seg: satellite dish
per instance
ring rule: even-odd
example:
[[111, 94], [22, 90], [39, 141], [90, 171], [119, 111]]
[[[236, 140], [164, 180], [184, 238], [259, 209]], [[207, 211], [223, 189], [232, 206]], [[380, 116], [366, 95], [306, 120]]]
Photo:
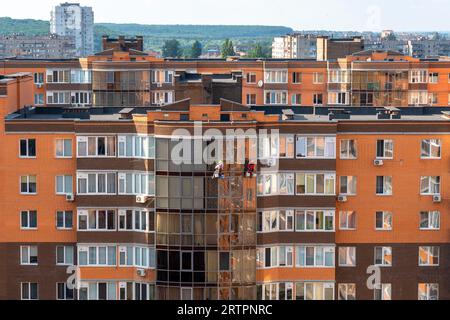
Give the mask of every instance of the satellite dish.
[[258, 80], [258, 87], [261, 87], [259, 88], [263, 87], [264, 83], [261, 79], [259, 82]]

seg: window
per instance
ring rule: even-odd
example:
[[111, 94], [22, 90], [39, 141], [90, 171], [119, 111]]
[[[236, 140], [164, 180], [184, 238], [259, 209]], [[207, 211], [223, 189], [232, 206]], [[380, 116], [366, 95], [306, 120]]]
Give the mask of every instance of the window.
[[34, 73], [34, 84], [43, 84], [44, 82], [44, 73]]
[[120, 172], [118, 175], [119, 190], [119, 194], [144, 195], [148, 195], [150, 196], [155, 195], [155, 178], [153, 173], [124, 173]]
[[265, 82], [268, 83], [287, 83], [287, 77], [288, 71], [286, 70], [266, 70], [265, 73]]
[[265, 104], [270, 105], [286, 105], [287, 103], [287, 95], [288, 95], [287, 91], [265, 91]]
[[300, 94], [292, 94], [291, 97], [291, 104], [294, 105], [301, 105], [302, 103], [302, 95]]
[[279, 211], [273, 210], [275, 211], [266, 211], [258, 213], [260, 222], [258, 229], [259, 232], [270, 232], [289, 231], [293, 231], [294, 227], [294, 210], [277, 210]]
[[72, 184], [72, 176], [66, 175], [58, 175], [60, 176], [56, 176], [56, 194], [61, 195], [71, 194], [73, 193]]
[[425, 139], [421, 141], [421, 158], [426, 159], [437, 159], [441, 158], [441, 140], [439, 139]]
[[257, 190], [258, 196], [286, 195], [294, 195], [294, 177], [295, 177], [293, 173], [280, 173], [278, 174], [261, 174], [257, 176]]
[[56, 249], [56, 264], [59, 265], [73, 265], [74, 261], [74, 247], [70, 246], [57, 246]]
[[428, 93], [428, 105], [437, 105], [438, 103], [438, 94], [436, 93]]
[[350, 95], [349, 92], [329, 92], [328, 95], [328, 104], [333, 105], [345, 105], [349, 104], [349, 99]]
[[250, 72], [246, 74], [246, 80], [248, 84], [255, 84], [256, 82], [256, 73], [252, 72]]
[[153, 91], [152, 94], [152, 103], [159, 106], [172, 103], [174, 100], [174, 92], [172, 91]]
[[93, 137], [77, 136], [77, 153], [78, 157], [114, 157], [116, 154], [116, 141], [114, 136]]
[[36, 194], [37, 192], [36, 180], [36, 176], [34, 175], [31, 175], [27, 176], [21, 176], [20, 179], [20, 193], [23, 194]]
[[67, 287], [67, 283], [57, 283], [57, 294], [56, 299], [59, 300], [74, 300], [74, 290]]
[[105, 173], [89, 173], [77, 172], [77, 178], [78, 194], [116, 194], [116, 173], [111, 172]]
[[305, 232], [328, 231], [334, 231], [334, 211], [308, 210], [296, 210], [296, 231]]
[[322, 84], [324, 81], [324, 74], [322, 73], [314, 72], [313, 75], [313, 83], [316, 84]]
[[180, 252], [180, 256], [181, 264], [180, 262], [181, 270], [182, 271], [191, 271], [193, 267], [193, 256], [191, 251], [182, 251]]
[[292, 83], [297, 84], [298, 84], [302, 83], [302, 73], [300, 72], [293, 72], [292, 75]]
[[152, 69], [151, 74], [152, 83], [164, 83], [168, 84], [173, 83], [173, 81], [174, 71], [170, 70], [153, 70]]
[[256, 94], [247, 94], [246, 97], [246, 104], [249, 105], [256, 105]]
[[433, 73], [429, 73], [428, 79], [429, 81], [429, 83], [433, 83], [434, 84], [438, 83], [439, 75], [440, 74], [435, 72]]
[[328, 83], [349, 83], [349, 73], [347, 70], [333, 69], [335, 70], [330, 70], [329, 73]]
[[339, 284], [338, 287], [338, 300], [356, 300], [356, 284], [352, 283], [348, 283], [346, 284]]
[[391, 284], [383, 283], [385, 284], [380, 284], [380, 288], [375, 288], [374, 291], [374, 300], [391, 300]]
[[46, 73], [47, 79], [47, 83], [69, 83], [70, 81], [70, 70], [57, 70], [47, 69]]
[[334, 283], [322, 282], [298, 282], [295, 284], [296, 288], [296, 300], [334, 300]]
[[423, 195], [433, 195], [440, 194], [440, 177], [438, 176], [422, 176], [420, 180], [420, 194]]
[[376, 158], [383, 159], [392, 159], [393, 157], [393, 140], [377, 140], [376, 151]]
[[320, 246], [296, 246], [296, 267], [334, 267], [335, 247]]
[[439, 255], [440, 251], [438, 246], [420, 246], [419, 249], [419, 266], [439, 266]]
[[56, 158], [71, 158], [72, 156], [72, 140], [70, 139], [57, 139], [55, 140], [56, 150]]
[[38, 263], [38, 247], [36, 246], [20, 246], [20, 253], [21, 265], [37, 265]]
[[375, 265], [382, 266], [392, 266], [392, 248], [390, 247], [375, 247], [374, 262]]
[[86, 84], [90, 84], [92, 81], [92, 74], [91, 70], [83, 70], [79, 69], [81, 70], [71, 70], [71, 83], [81, 84], [85, 83]]
[[230, 271], [230, 253], [228, 252], [219, 252], [219, 272], [224, 271]]
[[425, 212], [420, 212], [420, 222], [419, 229], [422, 230], [439, 230], [440, 228], [440, 212], [438, 211], [423, 211]]
[[428, 104], [428, 92], [426, 91], [409, 91], [409, 105], [415, 106], [424, 105]]
[[78, 210], [78, 230], [83, 231], [105, 231], [109, 230], [116, 231], [116, 223], [115, 210]]
[[129, 231], [146, 232], [150, 232], [154, 231], [154, 212], [145, 210], [134, 210], [128, 209], [130, 210], [119, 210], [119, 217], [118, 219], [119, 223], [118, 227], [119, 231]]
[[427, 74], [428, 74], [427, 70], [411, 70], [410, 73], [410, 83], [427, 83]]
[[153, 136], [139, 136], [128, 135], [124, 136], [118, 136], [118, 156], [122, 158], [134, 158], [155, 159], [155, 140]]
[[35, 158], [36, 156], [36, 140], [34, 139], [20, 139], [20, 157], [23, 158]]
[[435, 283], [419, 283], [418, 286], [418, 300], [439, 300], [439, 284]]
[[338, 252], [339, 266], [344, 267], [356, 266], [356, 247], [339, 247]]
[[34, 96], [34, 103], [36, 106], [40, 106], [44, 105], [44, 94], [40, 93], [35, 93]]
[[38, 283], [33, 283], [27, 282], [25, 283], [21, 283], [21, 299], [24, 300], [38, 300]]
[[37, 211], [21, 211], [21, 229], [37, 229]]
[[73, 212], [71, 211], [57, 211], [56, 214], [56, 228], [62, 230], [69, 230], [73, 228]]
[[279, 158], [293, 158], [294, 156], [294, 136], [279, 135]]
[[318, 174], [310, 173], [296, 173], [296, 195], [335, 195], [335, 174], [328, 173], [324, 174], [316, 173]]
[[392, 213], [390, 212], [382, 211], [378, 211], [380, 212], [376, 212], [376, 221], [375, 226], [376, 230], [383, 230], [388, 231], [392, 230], [392, 224], [393, 222], [392, 217]]
[[379, 195], [392, 195], [392, 177], [388, 176], [377, 176], [376, 179], [376, 194]]
[[336, 137], [315, 137], [301, 136], [297, 136], [296, 145], [296, 154], [297, 158], [335, 158], [336, 154]]
[[47, 91], [47, 104], [70, 104], [71, 102], [71, 92], [69, 91]]
[[323, 94], [321, 93], [315, 93], [313, 96], [313, 105], [323, 105]]
[[340, 190], [339, 194], [346, 195], [356, 195], [356, 177], [352, 176], [341, 176], [340, 179]]
[[78, 300], [116, 300], [116, 283], [96, 282], [91, 282], [87, 283], [81, 283], [81, 287], [78, 292]]
[[82, 106], [91, 104], [92, 96], [91, 92], [85, 91], [80, 91], [76, 92], [71, 92], [71, 104], [76, 105], [80, 105]]
[[356, 228], [356, 213], [353, 211], [340, 211], [339, 216], [339, 226], [340, 230], [355, 230]]
[[257, 248], [257, 268], [261, 269], [262, 268], [291, 267], [292, 267], [293, 263], [293, 246], [274, 246], [272, 247], [263, 247]]
[[116, 259], [116, 246], [78, 246], [78, 264], [81, 266], [114, 266], [117, 264]]
[[119, 246], [119, 266], [132, 266], [146, 268], [155, 268], [156, 257], [155, 256], [155, 249], [152, 247], [130, 246]]
[[340, 140], [340, 158], [343, 159], [356, 159], [357, 157], [356, 141], [354, 140], [344, 139], [346, 140]]

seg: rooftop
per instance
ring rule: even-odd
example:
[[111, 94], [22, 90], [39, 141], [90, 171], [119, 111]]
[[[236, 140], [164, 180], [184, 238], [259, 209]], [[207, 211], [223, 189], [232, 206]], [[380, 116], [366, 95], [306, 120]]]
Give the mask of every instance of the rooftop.
[[[413, 122], [428, 121], [450, 121], [450, 107], [404, 107], [400, 108], [388, 107], [319, 107], [307, 106], [303, 107], [283, 106], [245, 106], [237, 104], [232, 108], [224, 108], [226, 100], [223, 100], [222, 109], [223, 113], [236, 112], [242, 113], [249, 112], [263, 112], [267, 115], [278, 115], [281, 122], [294, 121], [303, 122], [307, 121], [316, 122], [363, 121], [409, 121]], [[144, 115], [148, 112], [186, 112], [190, 109], [180, 110], [180, 104], [189, 105], [189, 98], [172, 104], [161, 107], [102, 107], [80, 108], [45, 107], [28, 107], [8, 115], [5, 120], [80, 120], [107, 121], [130, 120], [131, 118], [122, 117], [124, 114], [133, 115]]]

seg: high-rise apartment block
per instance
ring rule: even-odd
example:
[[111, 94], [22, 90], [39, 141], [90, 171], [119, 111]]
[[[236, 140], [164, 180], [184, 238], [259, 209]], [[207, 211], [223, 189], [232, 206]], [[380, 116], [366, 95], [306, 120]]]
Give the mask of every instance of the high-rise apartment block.
[[62, 36], [70, 36], [74, 37], [77, 50], [77, 55], [80, 57], [84, 57], [94, 53], [94, 14], [91, 7], [84, 7], [77, 3], [68, 3], [66, 2], [54, 7], [51, 12], [50, 27], [50, 32]]
[[[427, 300], [450, 299], [450, 220], [447, 212], [450, 199], [450, 65], [449, 61], [416, 59], [393, 52], [364, 51], [333, 61], [292, 60], [158, 59], [138, 51], [111, 48], [87, 58], [59, 61], [0, 60], [0, 168], [2, 209], [0, 213], [0, 299], [121, 300], [174, 299], [347, 300]], [[69, 286], [67, 268], [77, 265], [79, 285], [74, 289]], [[373, 288], [366, 285], [371, 269], [380, 271]]]

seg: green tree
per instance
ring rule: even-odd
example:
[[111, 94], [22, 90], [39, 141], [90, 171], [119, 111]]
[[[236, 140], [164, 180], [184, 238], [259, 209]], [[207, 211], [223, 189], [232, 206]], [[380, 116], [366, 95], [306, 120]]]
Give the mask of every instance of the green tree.
[[250, 50], [247, 56], [250, 58], [265, 58], [266, 56], [263, 51], [263, 50], [262, 46], [258, 43], [257, 45]]
[[162, 53], [163, 57], [167, 57], [178, 58], [182, 55], [182, 52], [179, 41], [175, 40], [177, 39], [174, 39], [170, 40], [166, 40], [162, 48]]
[[221, 53], [223, 58], [230, 57], [228, 56], [233, 56], [235, 55], [233, 43], [229, 38], [225, 39], [224, 44], [223, 42]]
[[193, 58], [198, 58], [202, 53], [202, 47], [201, 43], [197, 40], [192, 44], [192, 46], [190, 50], [190, 57]]

